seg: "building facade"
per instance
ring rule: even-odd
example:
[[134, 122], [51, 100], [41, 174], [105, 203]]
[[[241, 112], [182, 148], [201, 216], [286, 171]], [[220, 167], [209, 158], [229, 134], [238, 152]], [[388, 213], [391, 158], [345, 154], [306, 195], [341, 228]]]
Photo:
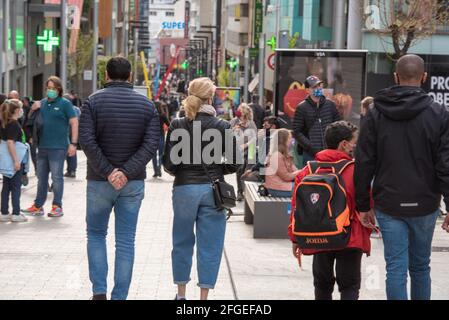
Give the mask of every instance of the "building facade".
[[[35, 99], [42, 98], [45, 79], [51, 75], [58, 74], [59, 66], [59, 48], [51, 43], [51, 36], [59, 40], [60, 29], [59, 22], [59, 6], [46, 4], [41, 0], [0, 0], [0, 31], [2, 36], [0, 42], [0, 91], [6, 93], [12, 90], [17, 90], [23, 96], [29, 96]], [[38, 44], [37, 37], [46, 35], [47, 39], [42, 44]]]
[[22, 93], [27, 92], [27, 45], [29, 41], [25, 38], [28, 26], [28, 22], [26, 18], [27, 14], [27, 1], [21, 0], [17, 1], [5, 0], [0, 0], [0, 31], [1, 37], [0, 42], [0, 72], [1, 76], [0, 85], [0, 91], [6, 93], [11, 90], [17, 90]]
[[185, 1], [173, 0], [150, 0], [147, 10], [148, 10], [149, 31], [151, 39], [158, 38], [184, 38], [185, 34]]

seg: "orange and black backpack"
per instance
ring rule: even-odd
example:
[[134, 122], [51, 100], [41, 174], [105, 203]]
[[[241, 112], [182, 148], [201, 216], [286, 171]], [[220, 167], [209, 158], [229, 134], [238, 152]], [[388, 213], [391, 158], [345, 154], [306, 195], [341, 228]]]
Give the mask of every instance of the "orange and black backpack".
[[355, 162], [348, 160], [343, 160], [334, 163], [318, 162], [308, 162], [308, 166], [310, 174], [306, 176], [296, 188], [293, 195], [296, 199], [296, 204], [293, 213], [292, 226], [299, 248], [304, 249], [331, 250], [342, 249], [346, 247], [349, 241], [351, 230], [350, 211], [347, 202], [347, 196], [344, 183], [341, 176], [342, 172], [350, 165]]

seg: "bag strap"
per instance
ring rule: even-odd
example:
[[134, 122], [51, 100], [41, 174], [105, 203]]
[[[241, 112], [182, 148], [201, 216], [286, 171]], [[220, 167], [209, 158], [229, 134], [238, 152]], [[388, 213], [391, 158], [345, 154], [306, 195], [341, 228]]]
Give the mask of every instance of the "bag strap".
[[345, 169], [349, 166], [354, 163], [354, 160], [340, 160], [342, 161], [334, 162], [328, 162], [310, 161], [308, 162], [308, 166], [310, 174], [314, 174], [320, 169], [332, 169], [333, 172], [338, 174], [342, 174]]
[[319, 162], [317, 161], [309, 161], [307, 164], [307, 165], [309, 169], [310, 174], [315, 174], [316, 172], [319, 168]]

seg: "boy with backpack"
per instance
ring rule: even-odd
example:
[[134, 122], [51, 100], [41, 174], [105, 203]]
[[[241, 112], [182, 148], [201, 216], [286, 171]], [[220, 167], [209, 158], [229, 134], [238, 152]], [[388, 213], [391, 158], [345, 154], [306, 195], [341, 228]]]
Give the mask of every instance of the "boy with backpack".
[[[296, 178], [292, 201], [291, 223], [288, 232], [293, 245], [292, 247], [294, 256], [299, 259], [301, 254], [308, 255], [313, 255], [313, 270], [315, 293], [315, 300], [332, 300], [335, 281], [338, 285], [342, 300], [358, 300], [361, 283], [361, 259], [364, 252], [369, 256], [371, 247], [370, 242], [371, 229], [363, 227], [355, 207], [355, 189], [353, 180], [354, 168], [353, 154], [357, 141], [358, 128], [347, 121], [340, 121], [329, 125], [325, 132], [325, 140], [327, 148], [316, 155], [316, 161], [308, 162], [307, 166], [303, 168]], [[336, 277], [334, 273], [334, 266], [336, 262]]]

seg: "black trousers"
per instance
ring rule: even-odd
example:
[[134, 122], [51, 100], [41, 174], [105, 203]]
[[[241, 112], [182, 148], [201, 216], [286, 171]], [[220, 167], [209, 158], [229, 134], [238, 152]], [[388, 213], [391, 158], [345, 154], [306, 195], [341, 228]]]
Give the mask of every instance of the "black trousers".
[[32, 161], [34, 166], [35, 172], [37, 172], [37, 148], [36, 144], [32, 143], [31, 145], [30, 143], [30, 152]]
[[242, 180], [241, 178], [244, 173], [249, 169], [248, 160], [248, 154], [245, 150], [244, 157], [244, 164], [240, 165], [236, 173], [237, 182], [238, 192], [239, 194], [243, 193], [244, 189], [244, 185]]
[[[315, 254], [313, 258], [313, 270], [315, 293], [315, 300], [332, 300], [332, 294], [334, 290], [334, 284], [337, 282], [341, 296], [341, 300], [358, 300], [359, 296], [359, 292], [361, 285], [361, 267], [362, 251], [357, 249], [347, 249], [339, 251]], [[336, 277], [334, 273], [334, 262], [335, 265]]]

